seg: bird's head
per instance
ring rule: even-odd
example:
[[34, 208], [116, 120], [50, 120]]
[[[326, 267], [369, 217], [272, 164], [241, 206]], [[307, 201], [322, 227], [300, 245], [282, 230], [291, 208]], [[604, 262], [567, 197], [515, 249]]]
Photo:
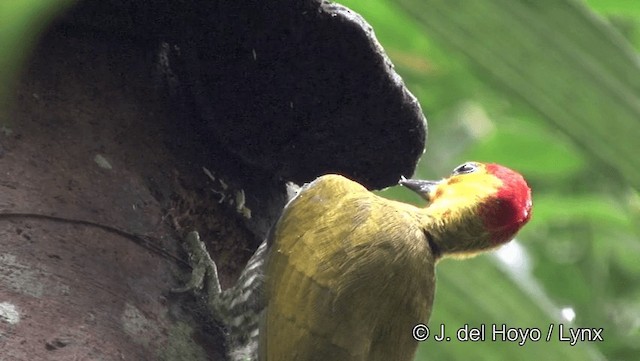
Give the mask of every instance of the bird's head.
[[428, 202], [424, 210], [430, 222], [425, 228], [432, 240], [435, 253], [442, 255], [449, 254], [463, 257], [496, 247], [511, 240], [523, 225], [527, 223], [531, 216], [531, 191], [525, 180], [519, 173], [497, 164], [488, 164], [476, 162], [467, 162], [455, 168], [450, 177], [437, 181], [405, 179], [400, 180], [400, 184], [414, 191]]

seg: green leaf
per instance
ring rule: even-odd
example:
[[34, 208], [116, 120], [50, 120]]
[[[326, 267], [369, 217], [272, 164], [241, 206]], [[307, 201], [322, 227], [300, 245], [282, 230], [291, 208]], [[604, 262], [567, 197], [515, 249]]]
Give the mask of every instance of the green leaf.
[[586, 163], [582, 158], [582, 154], [577, 151], [561, 137], [538, 124], [529, 124], [514, 121], [517, 125], [509, 124], [496, 130], [488, 136], [480, 140], [464, 152], [464, 158], [504, 164], [518, 170], [528, 177], [537, 178], [556, 178], [570, 179], [584, 170]]
[[609, 168], [636, 187], [640, 187], [640, 159], [637, 155], [637, 140], [640, 136], [640, 63], [633, 49], [623, 37], [581, 4], [567, 0], [516, 1], [510, 0], [496, 0], [479, 2], [398, 0], [399, 4], [435, 38], [443, 45], [465, 56], [479, 76], [492, 83], [500, 91], [518, 99], [539, 113], [540, 117], [563, 132], [588, 152], [592, 159], [599, 161], [602, 168]]
[[[505, 360], [541, 360], [553, 355], [552, 359], [565, 360], [595, 360], [598, 352], [592, 345], [585, 344], [572, 347], [566, 342], [559, 341], [558, 326], [561, 322], [566, 328], [571, 324], [558, 318], [557, 309], [541, 307], [541, 302], [535, 296], [514, 285], [513, 280], [506, 274], [498, 269], [489, 257], [484, 256], [459, 262], [451, 260], [443, 261], [438, 265], [436, 299], [429, 327], [438, 329], [442, 324], [451, 338], [451, 342], [435, 342], [431, 339], [424, 342], [420, 347], [416, 360], [461, 360], [466, 359], [494, 361]], [[485, 338], [477, 342], [462, 342], [458, 340], [456, 331], [466, 324], [475, 327], [485, 326]], [[503, 328], [503, 324], [508, 328], [529, 329], [532, 335], [539, 331], [541, 339], [537, 341], [520, 337], [503, 339], [500, 333], [492, 334], [493, 326], [498, 330]], [[555, 325], [548, 343], [546, 338], [551, 323]]]
[[630, 231], [632, 226], [632, 222], [624, 206], [615, 202], [612, 198], [605, 195], [593, 194], [584, 195], [543, 193], [544, 194], [534, 195], [535, 206], [534, 211], [534, 221], [547, 226], [562, 225], [572, 221], [596, 223], [605, 228], [611, 227], [620, 230]]

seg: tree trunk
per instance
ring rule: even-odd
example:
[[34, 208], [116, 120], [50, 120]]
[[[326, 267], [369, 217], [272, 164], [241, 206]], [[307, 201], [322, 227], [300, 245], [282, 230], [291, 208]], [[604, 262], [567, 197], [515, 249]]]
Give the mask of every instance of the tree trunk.
[[[204, 187], [184, 189], [185, 179], [192, 177], [208, 181], [196, 154], [188, 164], [181, 155], [191, 152], [183, 148], [179, 156], [166, 145], [179, 139], [173, 124], [181, 124], [179, 116], [156, 85], [159, 83], [148, 69], [153, 69], [157, 49], [119, 41], [95, 44], [95, 38], [52, 30], [42, 41], [17, 90], [17, 105], [0, 133], [0, 360], [216, 360], [224, 353], [220, 338], [200, 332], [199, 324], [179, 306], [190, 298], [169, 293], [183, 278], [176, 277], [189, 270], [180, 261], [183, 256], [178, 246], [184, 214]], [[227, 266], [221, 276], [228, 282], [251, 252], [250, 235], [235, 244], [228, 243], [227, 257], [237, 259], [233, 262], [220, 262]], [[204, 199], [196, 203], [217, 207], [218, 199]], [[218, 237], [234, 232], [219, 230]]]

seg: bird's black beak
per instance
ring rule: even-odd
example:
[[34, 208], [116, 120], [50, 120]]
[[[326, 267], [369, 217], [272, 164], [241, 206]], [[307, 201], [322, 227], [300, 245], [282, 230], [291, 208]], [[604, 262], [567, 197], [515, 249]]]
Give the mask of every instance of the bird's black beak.
[[429, 202], [430, 200], [430, 194], [437, 186], [441, 181], [418, 180], [414, 179], [407, 179], [402, 177], [398, 183], [399, 184], [406, 187], [411, 190], [417, 193], [424, 199]]

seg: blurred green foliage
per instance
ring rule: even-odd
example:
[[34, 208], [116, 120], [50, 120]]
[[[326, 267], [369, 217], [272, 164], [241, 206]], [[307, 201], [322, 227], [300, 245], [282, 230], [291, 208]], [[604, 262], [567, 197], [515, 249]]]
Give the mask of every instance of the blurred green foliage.
[[40, 34], [57, 14], [73, 3], [75, 0], [1, 0], [0, 5], [0, 112], [4, 109], [8, 100], [12, 95], [10, 91], [17, 78], [30, 50], [32, 49]]
[[[494, 254], [463, 261], [446, 260], [439, 264], [437, 294], [430, 326], [437, 329], [443, 323], [452, 342], [424, 341], [416, 360], [532, 360], [547, 359], [578, 360], [636, 360], [640, 354], [640, 209], [640, 181], [640, 63], [640, 1], [507, 0], [469, 1], [423, 0], [345, 0], [340, 2], [359, 12], [374, 28], [379, 39], [409, 87], [418, 97], [429, 120], [429, 145], [415, 176], [428, 179], [444, 177], [455, 165], [468, 160], [499, 162], [522, 172], [534, 190], [533, 220], [519, 235], [517, 241]], [[492, 342], [489, 330], [493, 323], [510, 327], [540, 329], [543, 339], [537, 342]], [[575, 346], [559, 341], [558, 324], [568, 327], [603, 328], [603, 342], [582, 342]], [[455, 341], [455, 331], [466, 324], [487, 327], [485, 342]], [[392, 189], [385, 192], [393, 197], [409, 198], [408, 191]], [[549, 342], [544, 339], [550, 324], [556, 326]]]

